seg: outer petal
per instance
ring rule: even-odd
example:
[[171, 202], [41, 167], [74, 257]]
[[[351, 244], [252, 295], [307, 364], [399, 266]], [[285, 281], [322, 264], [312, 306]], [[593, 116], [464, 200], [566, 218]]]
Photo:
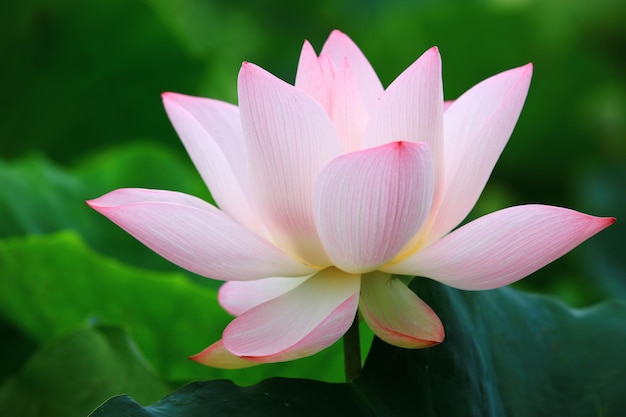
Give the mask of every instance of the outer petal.
[[270, 300], [290, 291], [301, 284], [310, 277], [307, 276], [303, 277], [275, 277], [251, 281], [229, 281], [224, 283], [220, 288], [218, 294], [219, 301], [223, 308], [231, 314], [237, 316], [249, 310]]
[[432, 48], [426, 52], [397, 78], [387, 89], [371, 112], [363, 141], [363, 147], [367, 148], [377, 146], [396, 141], [424, 142], [429, 144], [433, 153], [437, 173], [441, 170], [442, 158], [443, 122], [443, 91], [441, 75], [441, 59], [437, 48]]
[[302, 91], [287, 84], [252, 64], [244, 63], [239, 78], [239, 98], [242, 122], [248, 145], [251, 187], [255, 192], [260, 212], [277, 245], [293, 256], [313, 264], [326, 266], [330, 264], [317, 236], [312, 211], [312, 198], [314, 182], [322, 167], [331, 159], [342, 152], [334, 127], [328, 116], [321, 107]]
[[223, 369], [240, 369], [258, 365], [259, 363], [240, 358], [234, 355], [227, 350], [225, 348], [222, 340], [221, 340], [211, 345], [199, 353], [190, 357], [190, 359], [207, 366]]
[[235, 222], [212, 205], [194, 197], [180, 193], [165, 191], [138, 189], [120, 189], [88, 202], [90, 206], [108, 218], [158, 254], [172, 262], [190, 271], [208, 277], [221, 280], [252, 280], [274, 276], [299, 276], [311, 274], [314, 270], [291, 258], [266, 240]]
[[504, 286], [520, 279], [532, 273], [566, 253], [588, 238], [612, 224], [615, 219], [594, 217], [568, 209], [542, 205], [527, 205], [513, 207], [495, 212], [480, 218], [456, 230], [434, 244], [395, 264], [381, 268], [384, 272], [428, 277], [442, 282], [453, 287], [469, 290], [484, 290]]
[[444, 120], [445, 165], [444, 182], [441, 192], [444, 196], [430, 235], [431, 243], [458, 225], [472, 209], [481, 193], [499, 157], [511, 134], [521, 112], [528, 90], [532, 73], [532, 64], [501, 73], [480, 83], [465, 93], [446, 110]]
[[323, 47], [320, 56], [325, 55], [330, 57], [337, 67], [341, 66], [347, 57], [353, 70], [363, 100], [367, 109], [371, 109], [383, 92], [382, 85], [370, 63], [357, 46], [348, 36], [339, 31], [335, 30], [330, 35]]
[[317, 226], [324, 246], [335, 265], [345, 271], [353, 273], [369, 272], [393, 258], [400, 250], [418, 231], [428, 216], [433, 194], [433, 170], [431, 156], [427, 145], [408, 142], [396, 142], [384, 146], [343, 155], [330, 162], [321, 173], [315, 191], [315, 213]]
[[436, 313], [400, 280], [393, 278], [388, 274], [377, 271], [363, 276], [360, 295], [359, 310], [368, 325], [378, 337], [390, 344], [404, 348], [425, 348], [441, 342], [444, 338], [444, 328]]
[[223, 336], [224, 346], [234, 355], [258, 362], [274, 362], [291, 360], [312, 355], [329, 346], [340, 338], [348, 330], [357, 312], [360, 275], [351, 275], [334, 268], [329, 268], [315, 275], [293, 290], [248, 311], [233, 320], [225, 330]]
[[246, 149], [238, 110], [236, 106], [220, 101], [171, 93], [163, 93], [163, 102], [169, 117], [192, 160], [211, 192], [220, 209], [231, 216], [240, 223], [260, 234], [266, 235], [265, 229], [248, 199], [249, 191]]

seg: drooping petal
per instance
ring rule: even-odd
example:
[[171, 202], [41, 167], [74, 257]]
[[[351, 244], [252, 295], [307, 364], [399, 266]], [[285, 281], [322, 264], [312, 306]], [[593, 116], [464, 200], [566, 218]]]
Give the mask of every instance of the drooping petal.
[[359, 311], [370, 328], [379, 338], [392, 345], [404, 348], [424, 348], [440, 343], [444, 338], [444, 329], [440, 320], [434, 311], [401, 281], [388, 274], [376, 271], [363, 276], [359, 304]]
[[363, 147], [367, 148], [397, 141], [424, 142], [429, 144], [433, 153], [433, 158], [435, 163], [436, 173], [441, 169], [442, 160], [443, 132], [443, 91], [441, 73], [441, 59], [437, 48], [432, 48], [426, 52], [397, 78], [386, 90], [376, 105], [372, 110], [363, 141]]
[[294, 289], [246, 312], [234, 319], [224, 331], [223, 340], [225, 348], [236, 356], [258, 362], [275, 362], [291, 360], [312, 355], [329, 346], [339, 339], [349, 328], [357, 312], [360, 276], [346, 273], [335, 268], [328, 268], [316, 274]]
[[370, 63], [355, 43], [346, 35], [339, 31], [335, 30], [330, 35], [323, 47], [320, 56], [326, 55], [330, 57], [337, 67], [340, 67], [346, 58], [350, 63], [364, 103], [367, 109], [371, 109], [383, 92], [382, 85]]
[[428, 145], [421, 143], [395, 142], [383, 146], [343, 155], [330, 162], [321, 173], [315, 191], [315, 217], [320, 236], [329, 256], [337, 267], [352, 273], [369, 272], [393, 258], [398, 252], [418, 231], [427, 217], [431, 206], [433, 191], [433, 165]]
[[268, 241], [235, 222], [215, 207], [197, 198], [185, 194], [167, 191], [136, 189], [120, 189], [88, 202], [91, 207], [108, 218], [158, 254], [172, 262], [194, 273], [219, 280], [252, 280], [275, 276], [300, 276], [312, 274], [315, 270], [289, 257]]
[[237, 316], [251, 309], [283, 294], [290, 291], [304, 282], [310, 277], [307, 276], [303, 277], [275, 277], [251, 281], [229, 281], [224, 283], [220, 288], [218, 294], [218, 298], [221, 306], [232, 315]]
[[238, 110], [236, 106], [220, 101], [171, 93], [163, 93], [163, 102], [168, 115], [192, 160], [211, 192], [220, 209], [248, 228], [267, 237], [265, 228], [248, 198], [249, 192], [246, 149]]
[[241, 369], [259, 365], [259, 363], [240, 358], [234, 355], [227, 350], [225, 348], [221, 339], [199, 353], [190, 357], [190, 359], [207, 366], [222, 369]]
[[330, 160], [342, 152], [332, 121], [321, 107], [302, 91], [278, 79], [255, 65], [244, 63], [239, 76], [239, 102], [242, 122], [247, 141], [251, 187], [255, 194], [259, 210], [277, 245], [295, 257], [316, 265], [326, 266], [330, 264], [317, 235], [312, 212], [312, 198], [314, 183], [322, 167]]
[[415, 275], [431, 278], [453, 287], [469, 290], [484, 290], [504, 286], [516, 281], [532, 273], [568, 252], [585, 240], [613, 223], [614, 218], [599, 218], [563, 208], [543, 205], [527, 205], [508, 208], [484, 216], [459, 228], [432, 245], [395, 264], [385, 266], [380, 269], [386, 272], [407, 275]]
[[443, 198], [429, 237], [431, 243], [458, 225], [468, 214], [474, 206], [514, 128], [522, 109], [529, 87], [533, 65], [529, 65], [503, 72], [480, 83], [465, 93], [446, 110], [444, 118], [445, 170], [442, 194]]
[[367, 111], [359, 90], [356, 79], [349, 62], [346, 58], [336, 71], [332, 86], [331, 95], [331, 118], [337, 130], [344, 152], [352, 152], [361, 149], [361, 145], [368, 117]]
[[333, 64], [326, 58], [318, 58], [313, 48], [309, 42], [305, 40], [300, 56], [295, 82], [295, 86], [317, 101], [329, 114], [330, 112], [330, 93], [333, 76]]

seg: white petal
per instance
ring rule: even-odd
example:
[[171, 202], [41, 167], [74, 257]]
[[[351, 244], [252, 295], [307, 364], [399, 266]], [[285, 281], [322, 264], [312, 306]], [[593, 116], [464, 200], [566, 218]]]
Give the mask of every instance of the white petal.
[[342, 66], [346, 58], [349, 61], [353, 71], [364, 103], [367, 109], [371, 109], [383, 92], [383, 88], [381, 83], [371, 65], [355, 43], [346, 35], [339, 31], [335, 30], [330, 35], [323, 47], [320, 56], [328, 55], [334, 63], [336, 67]]
[[379, 338], [392, 345], [405, 348], [425, 348], [441, 342], [444, 338], [444, 331], [442, 323], [434, 311], [401, 281], [387, 274], [376, 271], [363, 276], [360, 295], [359, 310], [368, 325]]
[[290, 291], [304, 282], [310, 277], [307, 276], [303, 277], [275, 277], [250, 281], [229, 281], [224, 283], [220, 288], [218, 294], [219, 301], [223, 308], [231, 314], [237, 316], [251, 309], [283, 294]]
[[317, 101], [329, 114], [330, 112], [330, 93], [333, 76], [333, 64], [326, 58], [318, 58], [313, 48], [309, 42], [305, 41], [300, 56], [296, 77], [295, 86]]
[[213, 197], [221, 210], [228, 214], [238, 222], [261, 235], [267, 236], [266, 230], [249, 199], [250, 194], [248, 179], [246, 149], [238, 110], [236, 106], [220, 101], [166, 92], [163, 96], [163, 102], [169, 117], [193, 162], [210, 190]]
[[164, 191], [137, 189], [120, 189], [88, 202], [91, 207], [107, 217], [152, 250], [172, 262], [194, 273], [219, 280], [252, 280], [275, 276], [300, 276], [313, 273], [315, 270], [289, 257], [265, 239], [235, 222], [215, 207], [197, 198], [180, 193]]
[[357, 81], [347, 58], [336, 71], [332, 86], [331, 95], [331, 118], [337, 130], [344, 152], [352, 152], [361, 149], [362, 141], [368, 116], [364, 103], [358, 88]]
[[273, 362], [291, 360], [312, 355], [333, 344], [347, 331], [354, 319], [357, 310], [360, 275], [347, 274], [334, 268], [330, 268], [316, 274], [294, 289], [246, 312], [234, 319], [223, 333], [224, 346], [235, 355], [249, 360], [261, 362]]
[[431, 278], [453, 287], [469, 290], [482, 290], [500, 287], [518, 280], [532, 273], [568, 252], [582, 242], [613, 223], [615, 219], [594, 217], [568, 209], [542, 205], [524, 205], [501, 210], [482, 217], [459, 228], [432, 245], [395, 264], [381, 267], [383, 271], [396, 274], [421, 276]]
[[316, 265], [325, 266], [330, 264], [317, 235], [312, 210], [312, 199], [314, 183], [322, 167], [330, 160], [341, 153], [339, 141], [329, 117], [315, 101], [298, 89], [285, 83], [258, 67], [245, 63], [240, 71], [239, 82], [240, 112], [247, 141], [251, 186], [255, 193], [260, 212], [277, 245], [294, 257]]
[[190, 357], [190, 359], [207, 366], [222, 369], [242, 369], [258, 365], [258, 363], [237, 357], [228, 351], [224, 346], [222, 340], [219, 340], [199, 353]]
[[429, 237], [429, 242], [433, 242], [457, 226], [468, 214], [474, 206], [484, 187], [501, 153], [509, 138], [518, 119], [527, 94], [532, 73], [531, 64], [501, 73], [480, 83], [468, 91], [450, 105], [444, 116], [445, 171], [444, 176], [445, 182], [442, 186], [443, 198]]
[[343, 155], [330, 162], [321, 173], [315, 191], [315, 215], [320, 236], [330, 258], [337, 267], [352, 273], [368, 272], [393, 258], [419, 230], [428, 216], [433, 197], [433, 170], [431, 156], [427, 145], [408, 142], [396, 142], [379, 147]]
[[435, 163], [440, 164], [439, 155], [442, 151], [443, 129], [443, 92], [441, 74], [441, 59], [436, 47], [426, 52], [408, 68], [387, 88], [377, 104], [372, 110], [363, 141], [363, 147], [367, 148], [397, 141], [424, 142], [429, 144], [433, 153]]

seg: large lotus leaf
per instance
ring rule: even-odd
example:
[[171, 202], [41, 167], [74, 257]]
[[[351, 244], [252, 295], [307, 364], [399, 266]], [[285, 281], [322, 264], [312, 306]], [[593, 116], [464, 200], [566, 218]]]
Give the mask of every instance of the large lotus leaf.
[[626, 350], [626, 303], [609, 302], [584, 310], [575, 310], [546, 297], [529, 295], [507, 288], [485, 292], [463, 292], [425, 280], [417, 280], [413, 287], [440, 315], [447, 331], [446, 341], [439, 345], [425, 350], [403, 350], [376, 340], [361, 375], [351, 384], [333, 384], [304, 380], [271, 379], [252, 387], [242, 388], [224, 381], [193, 383], [150, 406], [143, 407], [127, 396], [114, 397], [91, 415], [100, 417], [126, 415], [137, 417], [210, 416], [288, 416], [311, 415], [338, 416], [416, 416], [425, 417], [468, 416], [487, 417], [622, 416], [626, 407], [626, 362], [623, 357]]
[[342, 377], [342, 354], [340, 344], [311, 357], [294, 363], [262, 365], [237, 372], [208, 368], [187, 360], [187, 356], [194, 354], [218, 339], [231, 318], [218, 304], [215, 289], [194, 283], [181, 274], [150, 271], [131, 267], [94, 253], [72, 231], [59, 234], [8, 238], [0, 241], [0, 274], [2, 278], [0, 296], [0, 316], [38, 342], [55, 339], [88, 321], [97, 321], [105, 324], [125, 326], [147, 358], [165, 380], [186, 382], [196, 379], [231, 378], [241, 384], [251, 384], [273, 376], [305, 377], [330, 381], [340, 381]]
[[103, 327], [99, 328], [86, 327], [68, 335], [46, 346], [33, 355], [20, 372], [6, 381], [0, 389], [0, 415], [7, 416], [34, 417], [60, 416], [69, 417], [83, 417], [112, 395], [122, 392], [135, 396], [142, 401], [154, 401], [167, 393], [168, 389], [156, 376], [125, 332], [116, 328]]
[[77, 230], [90, 245], [106, 255], [113, 256], [133, 265], [162, 270], [174, 270], [174, 266], [149, 250], [109, 221], [88, 207], [84, 202], [117, 188], [132, 187], [171, 189], [192, 194], [211, 201], [208, 191], [190, 162], [179, 157], [166, 148], [150, 143], [133, 143], [125, 146], [101, 152], [85, 160], [79, 165], [71, 169], [62, 168], [40, 156], [33, 156], [10, 162], [0, 162], [0, 237], [16, 235], [49, 233], [67, 229]]

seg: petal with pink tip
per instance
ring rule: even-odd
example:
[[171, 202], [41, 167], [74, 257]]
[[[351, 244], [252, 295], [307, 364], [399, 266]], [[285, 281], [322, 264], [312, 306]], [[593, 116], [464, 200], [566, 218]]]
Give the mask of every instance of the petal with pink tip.
[[331, 345], [345, 334], [353, 321], [357, 310], [360, 276], [346, 273], [335, 268], [328, 268], [316, 274], [294, 289], [246, 312], [234, 319], [224, 331], [223, 340], [225, 348], [236, 356], [258, 362], [276, 362], [296, 359], [312, 355]]
[[442, 188], [443, 199], [429, 237], [429, 242], [433, 242], [457, 226], [468, 214], [474, 206], [512, 132], [521, 112], [529, 87], [533, 65], [529, 65], [503, 72], [478, 84], [460, 97], [446, 110], [444, 118], [445, 170]]
[[218, 294], [218, 298], [221, 306], [232, 315], [237, 316], [251, 309], [283, 294], [290, 291], [304, 282], [310, 277], [307, 276], [303, 277], [275, 277], [251, 281], [229, 281], [224, 283], [220, 288]]
[[388, 274], [377, 271], [363, 276], [360, 294], [359, 311], [370, 328], [379, 338], [392, 345], [404, 348], [425, 348], [442, 342], [444, 338], [444, 329], [440, 320], [434, 311], [401, 281]]
[[364, 103], [367, 109], [371, 109], [383, 92], [383, 87], [377, 75], [369, 62], [355, 43], [346, 35], [338, 30], [334, 30], [325, 43], [321, 52], [320, 56], [325, 55], [329, 56], [336, 66], [340, 67], [346, 58], [350, 63]]
[[296, 75], [295, 86], [317, 101], [329, 114], [330, 110], [330, 92], [333, 76], [333, 64], [326, 58], [318, 58], [313, 48], [308, 41], [305, 41], [301, 52]]
[[453, 287], [469, 290], [483, 290], [501, 287], [516, 281], [534, 272], [568, 252], [587, 239], [613, 223], [614, 218], [602, 218], [591, 216], [568, 209], [543, 205], [527, 205], [508, 208], [484, 216], [456, 230], [430, 246], [397, 263], [380, 268], [386, 272], [407, 275], [415, 275], [431, 278]]
[[335, 265], [345, 271], [353, 273], [369, 272], [393, 258], [408, 241], [418, 232], [428, 215], [431, 205], [434, 185], [432, 161], [428, 145], [421, 143], [395, 142], [383, 146], [343, 155], [330, 162], [321, 173], [315, 191], [315, 213], [318, 230], [324, 246]]
[[236, 106], [220, 101], [171, 93], [163, 93], [163, 101], [167, 114], [191, 158], [221, 210], [228, 214], [241, 224], [262, 235], [267, 236], [265, 228], [248, 198], [249, 190], [245, 144], [238, 110]]
[[431, 48], [401, 74], [396, 79], [385, 91], [375, 107], [371, 111], [363, 142], [363, 147], [367, 148], [397, 141], [424, 142], [429, 144], [433, 153], [436, 169], [441, 165], [442, 142], [443, 136], [443, 91], [441, 73], [441, 59], [437, 48]]
[[330, 160], [341, 153], [340, 143], [330, 119], [323, 109], [305, 93], [252, 64], [244, 63], [239, 76], [239, 100], [242, 123], [247, 142], [251, 188], [255, 194], [261, 216], [271, 233], [276, 244], [294, 257], [316, 265], [326, 266], [330, 264], [317, 235], [312, 212], [312, 198], [314, 182], [323, 166]]
[[222, 339], [211, 345], [199, 353], [190, 357], [190, 359], [206, 366], [222, 369], [239, 369], [246, 368], [258, 365], [259, 363], [240, 358], [234, 355], [224, 348]]
[[356, 79], [352, 71], [349, 61], [345, 59], [341, 66], [337, 68], [332, 86], [331, 95], [331, 118], [337, 130], [344, 152], [353, 152], [361, 149], [361, 143], [368, 118], [368, 114], [359, 91]]
[[91, 207], [108, 218], [158, 254], [172, 262], [194, 273], [219, 280], [252, 280], [275, 276], [300, 276], [312, 274], [315, 270], [289, 257], [268, 241], [235, 222], [215, 207], [197, 198], [177, 192], [139, 189], [120, 189], [88, 202]]

